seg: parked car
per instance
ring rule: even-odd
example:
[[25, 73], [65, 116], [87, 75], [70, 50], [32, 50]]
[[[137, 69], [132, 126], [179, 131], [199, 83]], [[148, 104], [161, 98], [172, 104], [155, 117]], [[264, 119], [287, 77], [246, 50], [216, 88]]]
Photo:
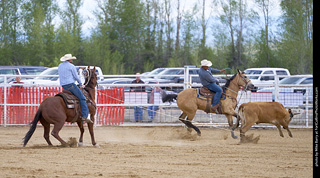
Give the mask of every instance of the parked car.
[[[58, 75], [58, 67], [51, 67], [53, 68], [49, 68], [41, 73], [39, 76], [33, 79], [29, 80], [21, 80], [26, 84], [30, 84], [47, 85], [60, 85], [59, 81], [59, 77], [58, 76], [54, 76], [50, 77], [44, 75]], [[100, 67], [96, 67], [96, 72], [98, 76], [103, 76], [102, 71]], [[81, 75], [82, 71], [83, 70], [79, 69], [78, 73], [83, 84], [85, 80], [83, 76]], [[98, 77], [98, 81], [102, 81], [105, 79], [102, 77]], [[85, 66], [77, 66], [80, 67], [87, 67]], [[93, 66], [89, 67], [92, 68], [93, 68]]]
[[280, 76], [279, 79], [280, 80], [284, 78], [284, 76], [290, 76], [290, 73], [288, 69], [280, 68], [249, 68], [245, 70], [244, 71], [251, 81], [255, 86], [255, 88], [251, 91], [256, 91], [263, 88], [265, 87], [260, 85], [272, 85], [275, 81], [275, 76]]
[[[117, 86], [103, 86], [103, 84], [131, 84], [134, 79], [135, 81], [135, 78], [108, 78], [110, 79], [106, 79], [98, 84], [100, 86], [97, 88], [117, 88]], [[154, 83], [159, 82], [159, 84], [168, 83], [169, 81], [162, 79], [158, 79], [146, 78], [144, 79], [140, 79], [146, 83], [144, 84], [156, 84]], [[130, 86], [124, 86], [125, 90], [126, 91], [130, 91]], [[151, 87], [150, 86], [146, 86], [146, 91], [151, 91]], [[165, 88], [167, 87], [163, 87], [161, 88]]]
[[[39, 66], [0, 66], [0, 75], [38, 75], [42, 72], [47, 69], [47, 67]], [[14, 81], [15, 77], [8, 77], [7, 80], [8, 83]], [[4, 81], [4, 77], [0, 77], [0, 83], [3, 83]], [[21, 79], [30, 79], [35, 77], [24, 77]]]
[[[284, 78], [284, 76], [290, 76], [290, 73], [288, 69], [280, 68], [249, 68], [245, 70], [244, 71], [254, 85], [261, 84], [267, 84], [265, 83], [271, 84], [274, 82], [275, 78], [276, 75], [281, 76], [283, 76], [279, 78], [280, 80]], [[271, 76], [272, 74], [273, 76]]]
[[[166, 68], [166, 69], [159, 73], [158, 76], [154, 77], [157, 79], [162, 79], [169, 80], [170, 83], [183, 83], [184, 81], [184, 72], [185, 68]], [[199, 68], [189, 68], [189, 74], [192, 75], [198, 75], [199, 71]], [[200, 79], [198, 78], [192, 78], [192, 82], [196, 83], [200, 83]], [[182, 75], [180, 76], [161, 76], [163, 75]]]
[[111, 88], [110, 86], [106, 86], [103, 84], [116, 84], [114, 83], [120, 81], [125, 80], [123, 81], [129, 80], [133, 81], [135, 79], [131, 78], [107, 78], [102, 81], [98, 81], [98, 89], [104, 89]]
[[[313, 102], [313, 75], [294, 75], [294, 76], [282, 79], [279, 83], [279, 92], [286, 93], [302, 93], [303, 95], [303, 101], [305, 104], [306, 100], [306, 92], [308, 89], [308, 98], [309, 102]], [[268, 88], [264, 88], [257, 91], [258, 92], [270, 92], [274, 93], [275, 88], [274, 87], [270, 87]], [[307, 88], [305, 87], [302, 86], [307, 86]]]
[[154, 78], [156, 77], [150, 75], [157, 75], [161, 72], [167, 68], [157, 68], [149, 72], [146, 72], [140, 75], [144, 75], [140, 78], [144, 79], [145, 78]]

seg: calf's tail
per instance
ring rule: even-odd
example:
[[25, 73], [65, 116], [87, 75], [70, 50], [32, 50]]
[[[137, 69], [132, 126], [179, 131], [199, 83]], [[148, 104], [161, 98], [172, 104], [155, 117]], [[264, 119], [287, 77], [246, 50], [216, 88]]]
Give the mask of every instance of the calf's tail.
[[169, 103], [174, 102], [174, 100], [177, 100], [177, 94], [166, 94], [164, 91], [162, 94], [162, 99], [163, 103], [167, 102], [171, 102]]
[[25, 147], [31, 137], [36, 129], [38, 121], [40, 120], [41, 116], [41, 111], [39, 108], [35, 116], [33, 121], [31, 122], [31, 126], [29, 130], [26, 134], [24, 138], [22, 139], [24, 140], [23, 143], [24, 141], [23, 147]]
[[240, 124], [240, 120], [242, 119], [246, 119], [244, 117], [243, 111], [244, 113], [244, 107], [245, 106], [241, 105], [238, 110], [238, 115], [236, 116], [237, 118], [236, 123], [234, 127], [234, 129], [238, 128]]

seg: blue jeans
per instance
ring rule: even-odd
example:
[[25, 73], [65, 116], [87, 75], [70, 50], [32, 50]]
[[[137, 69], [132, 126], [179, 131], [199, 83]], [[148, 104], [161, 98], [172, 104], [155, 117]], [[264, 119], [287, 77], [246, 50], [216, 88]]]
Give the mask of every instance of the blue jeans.
[[213, 106], [217, 105], [220, 101], [220, 99], [222, 94], [222, 90], [216, 83], [212, 83], [206, 86], [204, 87], [206, 87], [210, 90], [216, 93], [212, 101], [212, 106]]
[[135, 106], [134, 109], [134, 115], [135, 121], [140, 121], [138, 120], [142, 121], [143, 111], [142, 107], [140, 106]]
[[150, 120], [153, 120], [154, 117], [157, 109], [158, 109], [159, 106], [148, 106], [148, 115]]
[[72, 84], [63, 85], [62, 88], [69, 91], [75, 95], [80, 100], [81, 112], [83, 118], [87, 118], [88, 116], [89, 111], [86, 103], [86, 99], [85, 97], [79, 88], [76, 84], [72, 83]]

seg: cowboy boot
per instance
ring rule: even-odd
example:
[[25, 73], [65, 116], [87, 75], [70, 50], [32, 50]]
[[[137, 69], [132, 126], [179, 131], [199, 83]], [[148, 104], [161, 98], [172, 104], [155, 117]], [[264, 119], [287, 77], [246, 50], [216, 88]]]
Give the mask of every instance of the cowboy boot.
[[89, 113], [87, 118], [82, 117], [82, 121], [85, 121], [87, 123], [92, 123], [93, 125], [93, 121], [90, 119], [90, 115]]
[[218, 106], [219, 108], [221, 104], [219, 103], [216, 105], [211, 107], [211, 111], [213, 111], [218, 114], [222, 114], [218, 111]]

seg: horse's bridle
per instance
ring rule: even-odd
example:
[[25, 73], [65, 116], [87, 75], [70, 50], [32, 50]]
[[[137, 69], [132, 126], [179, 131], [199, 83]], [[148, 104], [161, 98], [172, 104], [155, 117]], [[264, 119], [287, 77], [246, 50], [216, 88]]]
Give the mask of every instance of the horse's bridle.
[[[241, 79], [245, 82], [246, 86], [245, 87], [245, 91], [247, 91], [248, 85], [251, 81], [249, 78], [249, 81], [246, 80], [244, 76], [242, 76], [238, 71], [238, 75], [239, 74]], [[237, 94], [237, 92], [233, 90], [228, 87], [227, 88], [227, 89]], [[239, 83], [238, 80], [237, 83]], [[239, 81], [239, 78], [238, 79]]]
[[247, 91], [248, 85], [251, 81], [248, 77], [249, 81], [248, 82], [245, 78], [245, 76], [242, 76], [239, 72], [239, 76], [240, 75], [242, 80], [244, 81], [246, 85], [245, 86], [245, 91]]
[[88, 85], [91, 79], [91, 77], [92, 73], [90, 69], [86, 69], [83, 71], [87, 71], [88, 75], [85, 75], [85, 79], [87, 79], [87, 82], [83, 85]]

